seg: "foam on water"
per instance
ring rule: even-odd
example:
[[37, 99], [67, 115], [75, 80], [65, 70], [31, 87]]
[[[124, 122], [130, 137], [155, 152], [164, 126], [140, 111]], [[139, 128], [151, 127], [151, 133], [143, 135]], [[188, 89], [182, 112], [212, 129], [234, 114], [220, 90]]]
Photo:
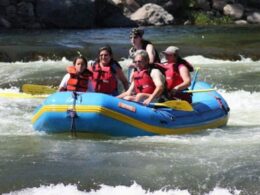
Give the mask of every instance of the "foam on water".
[[[120, 186], [122, 185], [116, 186], [100, 185], [100, 189], [96, 190], [92, 190], [88, 192], [79, 190], [76, 185], [68, 184], [70, 185], [65, 185], [61, 183], [61, 184], [45, 186], [30, 188], [23, 189], [19, 191], [16, 191], [4, 194], [2, 195], [43, 195], [41, 194], [48, 195], [54, 195], [58, 194], [69, 195], [73, 194], [74, 195], [130, 195], [191, 195], [191, 194], [188, 190], [172, 189], [162, 189], [155, 191], [151, 191], [143, 189], [142, 186], [138, 185], [139, 184], [134, 183], [130, 186]], [[237, 190], [232, 190], [216, 187], [215, 186], [214, 190], [209, 192], [210, 193], [205, 193], [205, 195], [239, 195], [241, 191]]]
[[242, 59], [238, 60], [233, 61], [229, 60], [213, 59], [209, 58], [199, 55], [195, 55], [193, 56], [189, 56], [185, 57], [186, 60], [195, 64], [224, 64], [228, 63], [230, 64], [234, 64], [249, 63], [260, 62], [260, 61], [254, 61], [250, 58], [246, 58], [242, 56], [240, 56], [241, 58]]

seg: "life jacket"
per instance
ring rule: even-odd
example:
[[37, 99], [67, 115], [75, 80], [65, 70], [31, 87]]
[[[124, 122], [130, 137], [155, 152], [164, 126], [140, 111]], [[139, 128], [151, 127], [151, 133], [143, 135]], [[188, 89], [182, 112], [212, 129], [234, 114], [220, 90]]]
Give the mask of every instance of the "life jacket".
[[152, 94], [154, 91], [156, 87], [150, 75], [151, 70], [147, 69], [142, 69], [144, 70], [138, 71], [136, 70], [133, 75], [134, 87], [136, 93], [145, 93]]
[[76, 74], [76, 70], [74, 66], [68, 66], [67, 69], [67, 71], [70, 75], [70, 77], [68, 81], [67, 82], [67, 86], [66, 90], [69, 91], [75, 91], [86, 92], [88, 88], [88, 83], [92, 75], [92, 73], [87, 69], [83, 70], [85, 71], [79, 75]]
[[169, 93], [173, 88], [177, 86], [183, 82], [183, 80], [179, 72], [179, 66], [182, 65], [186, 66], [191, 73], [194, 69], [193, 66], [183, 59], [179, 59], [177, 63], [166, 63], [162, 65], [163, 64], [156, 64], [155, 66], [159, 68], [159, 69], [163, 69], [165, 70], [161, 72], [164, 72], [166, 83], [166, 90], [165, 95], [170, 99], [181, 99], [191, 102], [191, 98], [192, 94], [185, 93], [179, 92], [175, 94], [173, 95], [175, 96], [170, 95]]
[[98, 92], [113, 95], [117, 93], [117, 80], [116, 75], [115, 77], [116, 72], [115, 68], [112, 68], [116, 65], [112, 64], [110, 66], [106, 66], [102, 67], [97, 63], [95, 63], [92, 67], [93, 76], [92, 78], [92, 82], [95, 92]]
[[[129, 58], [132, 58], [133, 60], [134, 56], [134, 55], [137, 50], [133, 47], [131, 47], [129, 51]], [[159, 63], [160, 61], [160, 59], [158, 51], [154, 48], [155, 52], [155, 56], [154, 61], [155, 63]], [[146, 50], [146, 48], [148, 44], [152, 44], [151, 42], [146, 40], [142, 40], [142, 49], [145, 50]]]
[[187, 62], [186, 60], [182, 59], [181, 59], [176, 63], [166, 63], [162, 65], [163, 64], [154, 64], [156, 65], [153, 65], [163, 71], [160, 72], [163, 72], [166, 80], [166, 89], [170, 91], [171, 90], [176, 86], [183, 82], [183, 80], [179, 72], [179, 66], [182, 65], [186, 66], [191, 73], [194, 70], [192, 65]]

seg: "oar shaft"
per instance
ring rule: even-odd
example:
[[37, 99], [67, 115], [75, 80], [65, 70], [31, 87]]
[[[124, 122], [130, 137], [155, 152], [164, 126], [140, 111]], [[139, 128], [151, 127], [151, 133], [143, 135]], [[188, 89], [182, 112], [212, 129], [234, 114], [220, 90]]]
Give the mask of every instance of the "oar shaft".
[[182, 91], [185, 93], [194, 93], [207, 92], [215, 91], [215, 89], [200, 89], [196, 90], [188, 90]]
[[195, 74], [191, 83], [191, 85], [190, 89], [193, 90], [197, 79], [198, 74], [200, 67], [197, 67], [196, 70]]

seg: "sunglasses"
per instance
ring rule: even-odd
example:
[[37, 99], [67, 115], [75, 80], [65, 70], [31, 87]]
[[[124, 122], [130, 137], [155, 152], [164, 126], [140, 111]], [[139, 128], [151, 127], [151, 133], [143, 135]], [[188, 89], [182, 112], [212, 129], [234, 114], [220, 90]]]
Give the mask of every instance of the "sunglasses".
[[133, 63], [137, 64], [138, 63], [142, 63], [142, 61], [133, 61]]
[[110, 55], [108, 54], [101, 54], [98, 56], [102, 57], [106, 57]]

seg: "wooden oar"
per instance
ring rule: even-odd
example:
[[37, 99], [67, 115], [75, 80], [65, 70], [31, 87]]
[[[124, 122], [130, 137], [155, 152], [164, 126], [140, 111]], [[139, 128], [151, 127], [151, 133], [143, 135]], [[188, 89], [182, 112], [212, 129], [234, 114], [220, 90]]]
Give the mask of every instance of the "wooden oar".
[[172, 100], [168, 101], [160, 103], [156, 103], [150, 104], [151, 106], [156, 107], [166, 107], [171, 108], [177, 110], [189, 111], [193, 111], [192, 105], [187, 102], [188, 101], [180, 100]]
[[25, 93], [34, 95], [38, 94], [36, 95], [45, 94], [51, 94], [57, 91], [57, 88], [56, 88], [49, 86], [44, 85], [30, 84], [24, 84], [22, 87], [22, 91]]
[[17, 93], [3, 92], [4, 93], [0, 93], [0, 98], [21, 98], [21, 99], [25, 98], [23, 99], [28, 98], [45, 98], [49, 95], [44, 94], [46, 95], [35, 95], [23, 93]]

